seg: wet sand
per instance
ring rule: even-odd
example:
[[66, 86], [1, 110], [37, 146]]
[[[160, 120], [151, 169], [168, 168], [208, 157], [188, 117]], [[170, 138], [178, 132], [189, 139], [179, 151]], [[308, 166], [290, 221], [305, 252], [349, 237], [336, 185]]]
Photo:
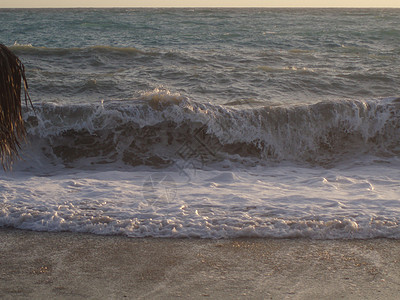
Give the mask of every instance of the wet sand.
[[44, 233], [0, 228], [0, 298], [5, 299], [181, 299], [222, 299], [397, 299], [400, 294], [400, 241], [387, 239], [324, 241], [301, 239], [280, 240], [276, 239], [245, 239], [223, 240], [129, 238], [120, 236], [101, 236], [73, 233]]

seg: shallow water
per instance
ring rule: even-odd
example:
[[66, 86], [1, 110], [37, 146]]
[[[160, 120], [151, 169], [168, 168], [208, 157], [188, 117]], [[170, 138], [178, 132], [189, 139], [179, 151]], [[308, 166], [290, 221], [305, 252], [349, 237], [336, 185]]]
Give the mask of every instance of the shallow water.
[[271, 237], [353, 238], [398, 237], [399, 195], [400, 63], [399, 10], [393, 9], [210, 9], [79, 9], [75, 10], [0, 10], [0, 41], [9, 46], [25, 64], [35, 111], [28, 108], [24, 111], [28, 134], [21, 161], [15, 164], [13, 173], [2, 173], [0, 179], [1, 202], [0, 225], [43, 231], [73, 231], [134, 236], [223, 238], [244, 236]]

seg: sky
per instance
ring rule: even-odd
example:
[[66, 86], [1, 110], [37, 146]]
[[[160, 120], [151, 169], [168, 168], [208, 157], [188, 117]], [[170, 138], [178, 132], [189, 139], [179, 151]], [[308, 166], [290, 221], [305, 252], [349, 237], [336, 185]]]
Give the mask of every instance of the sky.
[[0, 4], [0, 8], [20, 8], [43, 7], [400, 7], [400, 0], [55, 0], [1, 0]]

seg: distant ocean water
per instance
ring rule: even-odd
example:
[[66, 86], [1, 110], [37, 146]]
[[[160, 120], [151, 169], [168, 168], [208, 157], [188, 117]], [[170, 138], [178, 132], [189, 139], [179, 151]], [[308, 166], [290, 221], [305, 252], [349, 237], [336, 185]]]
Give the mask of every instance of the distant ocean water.
[[21, 161], [15, 164], [13, 172], [0, 172], [0, 226], [43, 231], [68, 231], [131, 236], [224, 238], [249, 237], [373, 238], [377, 237], [400, 238], [400, 9], [2, 9], [0, 13], [0, 41], [18, 55], [25, 65], [35, 111], [27, 107], [24, 112], [28, 135]]

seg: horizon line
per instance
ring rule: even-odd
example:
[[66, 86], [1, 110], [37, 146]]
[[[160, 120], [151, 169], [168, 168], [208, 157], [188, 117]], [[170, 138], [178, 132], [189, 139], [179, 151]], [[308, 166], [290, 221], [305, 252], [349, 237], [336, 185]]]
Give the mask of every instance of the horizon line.
[[66, 6], [53, 7], [43, 6], [33, 6], [31, 7], [0, 7], [0, 9], [36, 9], [34, 8], [41, 9], [63, 9], [96, 8], [102, 9], [113, 8], [122, 8], [151, 9], [170, 8], [193, 9], [205, 9], [226, 8], [230, 9], [239, 8], [278, 8], [276, 9], [283, 8], [313, 8], [318, 9], [327, 8], [325, 9], [334, 8], [362, 9], [386, 8], [390, 8], [395, 9], [400, 8], [400, 6], [70, 6], [72, 7]]

